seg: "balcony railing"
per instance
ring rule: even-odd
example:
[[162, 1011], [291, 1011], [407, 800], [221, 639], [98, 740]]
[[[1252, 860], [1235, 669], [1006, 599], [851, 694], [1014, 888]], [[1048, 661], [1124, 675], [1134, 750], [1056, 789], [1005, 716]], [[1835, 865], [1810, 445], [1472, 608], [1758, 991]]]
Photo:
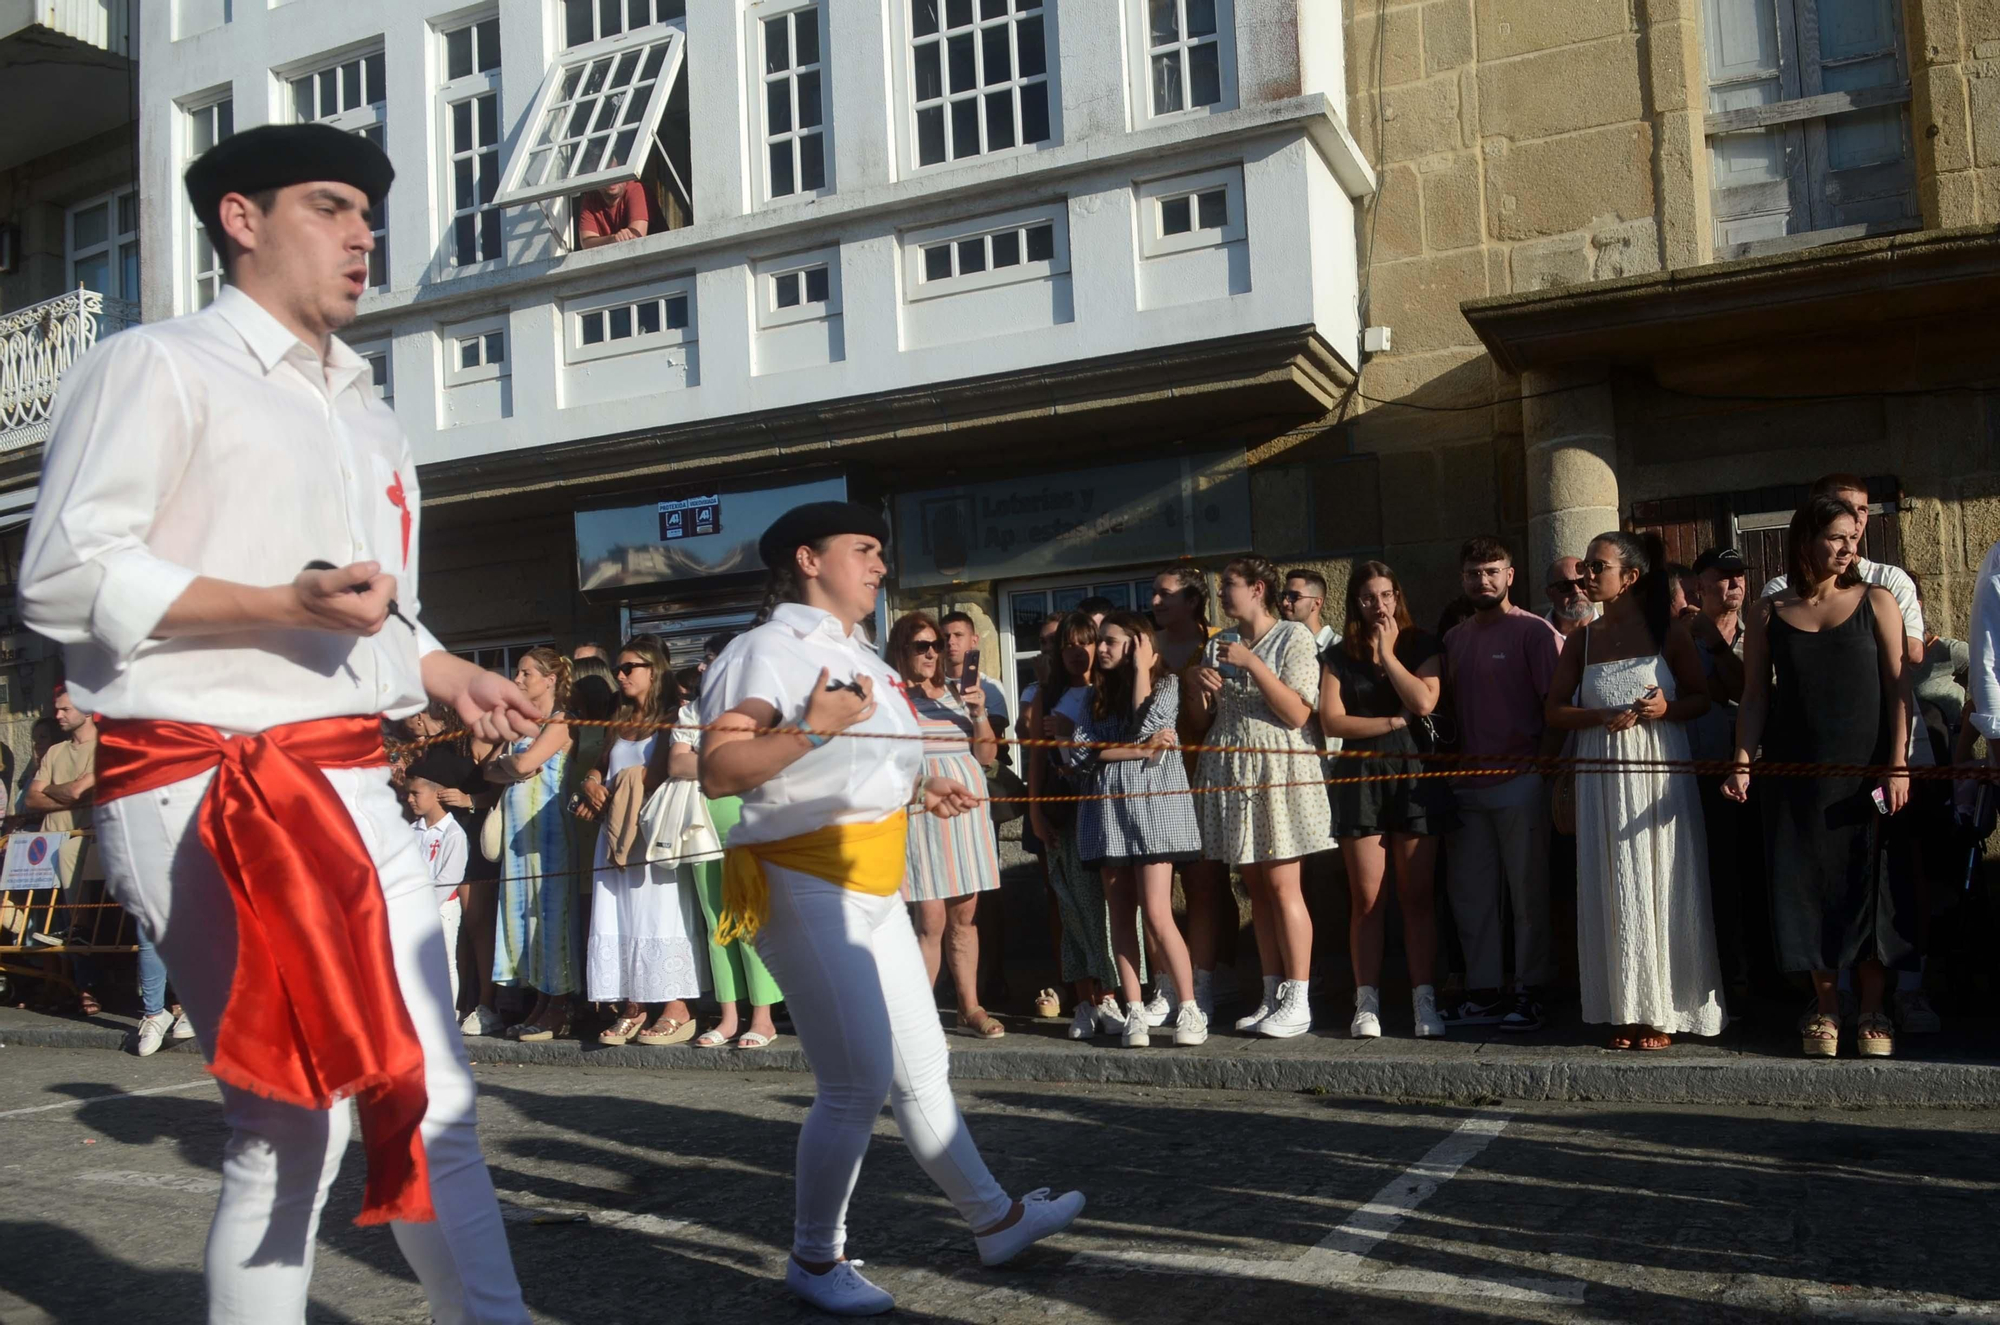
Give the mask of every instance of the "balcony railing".
[[62, 374], [102, 337], [139, 323], [139, 305], [81, 288], [0, 317], [0, 455], [42, 443], [48, 435], [53, 405]]

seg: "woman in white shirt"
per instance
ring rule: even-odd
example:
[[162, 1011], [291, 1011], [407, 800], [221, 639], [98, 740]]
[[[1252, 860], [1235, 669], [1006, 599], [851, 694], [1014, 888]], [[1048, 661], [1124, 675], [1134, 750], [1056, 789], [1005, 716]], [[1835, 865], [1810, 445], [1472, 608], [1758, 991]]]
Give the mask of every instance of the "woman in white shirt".
[[981, 1261], [994, 1266], [1068, 1225], [1084, 1207], [1081, 1192], [1051, 1199], [1046, 1188], [1013, 1201], [991, 1176], [957, 1110], [948, 1084], [948, 1056], [916, 938], [901, 899], [909, 811], [950, 816], [979, 808], [965, 787], [942, 778], [924, 779], [921, 732], [898, 675], [866, 646], [856, 627], [873, 615], [885, 567], [886, 527], [878, 512], [857, 503], [817, 503], [789, 511], [760, 539], [760, 553], [772, 572], [764, 623], [731, 643], [704, 677], [701, 781], [709, 797], [742, 796], [742, 817], [730, 836], [720, 940], [747, 932], [783, 989], [818, 1088], [797, 1148], [797, 1213], [787, 1283], [803, 1299], [835, 1314], [877, 1314], [894, 1302], [844, 1258], [846, 1208], [882, 1104], [889, 1099], [911, 1153], [973, 1228]]

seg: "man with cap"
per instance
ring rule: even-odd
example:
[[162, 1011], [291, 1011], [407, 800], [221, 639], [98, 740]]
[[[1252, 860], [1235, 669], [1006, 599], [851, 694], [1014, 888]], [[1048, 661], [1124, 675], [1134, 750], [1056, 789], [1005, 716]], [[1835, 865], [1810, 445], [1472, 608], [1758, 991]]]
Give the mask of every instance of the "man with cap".
[[797, 1147], [795, 1233], [786, 1282], [801, 1299], [836, 1315], [879, 1314], [894, 1301], [845, 1258], [847, 1207], [885, 1098], [914, 1157], [967, 1222], [983, 1263], [996, 1266], [1068, 1226], [1085, 1205], [1078, 1191], [1054, 1198], [1046, 1188], [1014, 1200], [992, 1177], [958, 1110], [948, 1081], [949, 1058], [918, 941], [901, 897], [909, 814], [952, 816], [981, 808], [962, 784], [925, 775], [921, 729], [899, 673], [867, 647], [858, 627], [876, 611], [888, 531], [878, 510], [857, 503], [825, 502], [794, 508], [776, 521], [758, 543], [770, 575], [761, 623], [729, 643], [703, 677], [700, 778], [707, 797], [741, 796], [741, 818], [729, 835], [718, 943], [748, 936], [782, 989], [817, 1086]]
[[108, 337], [64, 375], [20, 576], [27, 622], [63, 645], [70, 691], [100, 717], [96, 815], [110, 889], [154, 941], [199, 1032], [232, 1128], [206, 1260], [211, 1322], [302, 1322], [317, 1224], [358, 1109], [368, 1167], [360, 1223], [390, 1222], [439, 1323], [527, 1321], [475, 1128], [473, 1084], [454, 1018], [437, 911], [423, 864], [389, 782], [380, 723], [443, 699], [481, 739], [506, 741], [535, 731], [535, 710], [511, 683], [450, 655], [419, 623], [417, 478], [395, 415], [371, 395], [365, 363], [337, 337], [367, 285], [370, 221], [394, 178], [388, 159], [362, 137], [311, 125], [254, 128], [215, 145], [187, 171], [188, 194], [228, 269], [229, 284], [205, 311]]

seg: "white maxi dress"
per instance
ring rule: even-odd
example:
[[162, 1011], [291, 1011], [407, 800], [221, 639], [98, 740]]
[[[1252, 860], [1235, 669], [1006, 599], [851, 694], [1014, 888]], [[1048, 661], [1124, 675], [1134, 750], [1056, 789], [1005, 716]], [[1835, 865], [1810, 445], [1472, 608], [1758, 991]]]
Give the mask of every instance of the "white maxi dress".
[[[707, 986], [706, 948], [692, 868], [649, 865], [615, 866], [608, 859], [608, 834], [599, 833], [593, 871], [593, 895], [586, 969], [588, 997], [593, 1002], [631, 1001], [651, 1004], [698, 997]], [[618, 739], [609, 750], [607, 783], [626, 769], [648, 763], [659, 735], [640, 740]]]

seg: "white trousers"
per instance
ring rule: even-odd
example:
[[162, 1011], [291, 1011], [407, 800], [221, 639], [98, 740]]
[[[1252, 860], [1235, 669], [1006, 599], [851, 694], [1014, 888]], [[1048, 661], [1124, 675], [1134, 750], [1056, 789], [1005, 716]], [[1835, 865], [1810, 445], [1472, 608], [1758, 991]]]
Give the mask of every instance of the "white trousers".
[[[397, 976], [425, 1056], [428, 1109], [421, 1128], [437, 1222], [392, 1224], [395, 1239], [422, 1284], [437, 1325], [528, 1325], [500, 1214], [476, 1135], [475, 1088], [450, 998], [437, 895], [383, 769], [326, 771], [376, 863], [382, 885]], [[205, 1252], [210, 1325], [279, 1325], [304, 1321], [318, 1222], [352, 1128], [351, 1104], [321, 1111], [273, 1101], [224, 1084], [221, 1091], [232, 1134], [224, 1151], [221, 1194]], [[99, 807], [96, 818], [111, 891], [154, 941], [210, 1060], [233, 978], [236, 928], [233, 902], [213, 858], [201, 842], [195, 816], [213, 772]]]
[[900, 896], [874, 897], [767, 864], [771, 915], [754, 940], [759, 954], [779, 986], [816, 1079], [816, 1096], [800, 1134], [796, 1160], [795, 1257], [808, 1262], [836, 1260], [844, 1253], [846, 1212], [878, 1114], [886, 1098], [912, 1155], [976, 1232], [1004, 1219], [1013, 1203], [989, 1172], [955, 1104], [948, 1077], [949, 1057], [919, 945]]
[[447, 970], [450, 1001], [447, 1008], [455, 1017], [460, 988], [457, 958], [457, 950], [462, 918], [462, 904], [455, 895], [448, 895], [439, 905], [439, 919]]

